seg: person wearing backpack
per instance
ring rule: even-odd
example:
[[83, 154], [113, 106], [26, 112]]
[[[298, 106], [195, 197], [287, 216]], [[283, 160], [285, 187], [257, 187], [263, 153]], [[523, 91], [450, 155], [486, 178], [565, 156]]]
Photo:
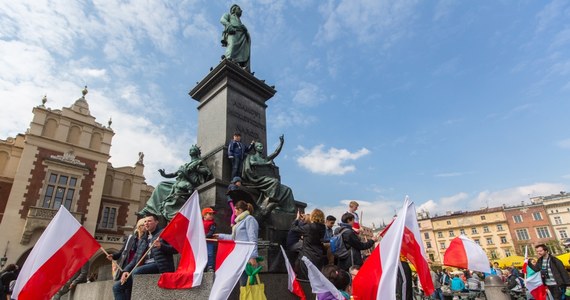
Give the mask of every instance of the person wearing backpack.
[[360, 241], [358, 236], [353, 229], [354, 219], [354, 215], [348, 212], [341, 217], [340, 227], [337, 229], [337, 233], [341, 236], [343, 245], [348, 251], [348, 255], [338, 255], [337, 253], [342, 252], [337, 250], [335, 256], [338, 258], [337, 265], [347, 272], [352, 265], [362, 265], [363, 261], [361, 251], [368, 249], [373, 247], [378, 238], [374, 236], [372, 239], [365, 242]]

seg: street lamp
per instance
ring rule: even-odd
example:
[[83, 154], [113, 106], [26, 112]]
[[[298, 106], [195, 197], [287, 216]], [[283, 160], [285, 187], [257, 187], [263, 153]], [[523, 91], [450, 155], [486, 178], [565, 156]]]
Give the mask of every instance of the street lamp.
[[3, 268], [5, 265], [8, 259], [6, 256], [2, 256], [4, 257], [0, 258], [0, 268]]

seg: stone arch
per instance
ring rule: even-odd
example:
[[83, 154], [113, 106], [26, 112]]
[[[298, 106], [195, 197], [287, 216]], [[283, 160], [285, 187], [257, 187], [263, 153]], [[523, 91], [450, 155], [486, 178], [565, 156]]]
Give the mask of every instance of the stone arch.
[[97, 151], [98, 151], [101, 149], [102, 139], [102, 135], [98, 132], [94, 132], [91, 137], [90, 146], [91, 149]]
[[72, 125], [69, 130], [67, 138], [67, 142], [73, 144], [79, 144], [81, 133], [81, 129], [79, 126], [73, 125]]
[[30, 247], [29, 249], [23, 252], [17, 260], [16, 263], [20, 268], [20, 270], [29, 255], [33, 248], [34, 247]]
[[42, 136], [50, 138], [54, 138], [58, 127], [58, 125], [57, 120], [49, 118], [45, 123], [43, 130]]
[[9, 153], [4, 151], [0, 151], [0, 174], [2, 174], [7, 165], [10, 158], [10, 157]]
[[111, 174], [107, 174], [105, 178], [104, 186], [103, 190], [103, 194], [108, 195], [112, 195], [113, 181], [113, 177]]
[[122, 193], [122, 197], [125, 198], [131, 198], [132, 183], [130, 179], [125, 179], [123, 183]]

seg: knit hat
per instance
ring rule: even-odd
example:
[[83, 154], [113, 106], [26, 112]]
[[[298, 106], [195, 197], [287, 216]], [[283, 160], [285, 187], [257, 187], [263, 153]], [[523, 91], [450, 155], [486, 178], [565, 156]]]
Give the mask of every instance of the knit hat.
[[202, 211], [202, 216], [204, 216], [209, 213], [215, 214], [217, 212], [213, 211], [215, 210], [209, 207], [205, 208]]
[[233, 178], [231, 182], [233, 184], [237, 182], [241, 182], [243, 180], [239, 177], [237, 176]]

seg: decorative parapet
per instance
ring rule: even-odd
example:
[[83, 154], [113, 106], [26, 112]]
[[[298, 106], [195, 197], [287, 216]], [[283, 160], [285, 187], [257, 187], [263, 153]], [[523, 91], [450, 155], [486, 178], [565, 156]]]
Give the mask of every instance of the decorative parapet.
[[121, 235], [111, 234], [95, 233], [94, 238], [100, 243], [120, 244], [123, 244], [125, 236]]
[[[34, 231], [38, 229], [45, 229], [56, 214], [58, 210], [56, 209], [46, 208], [31, 206], [29, 208], [23, 233], [21, 239], [20, 244], [25, 245], [29, 243], [31, 238]], [[81, 222], [83, 215], [82, 213], [74, 212], [70, 213], [80, 222]]]

